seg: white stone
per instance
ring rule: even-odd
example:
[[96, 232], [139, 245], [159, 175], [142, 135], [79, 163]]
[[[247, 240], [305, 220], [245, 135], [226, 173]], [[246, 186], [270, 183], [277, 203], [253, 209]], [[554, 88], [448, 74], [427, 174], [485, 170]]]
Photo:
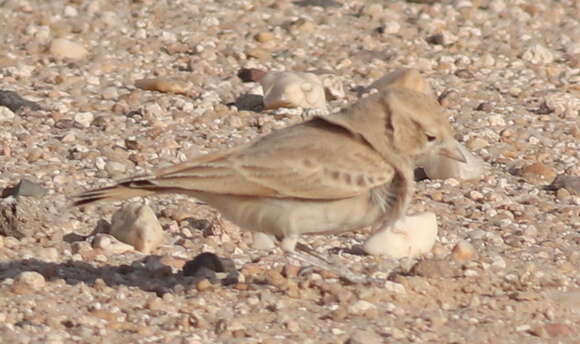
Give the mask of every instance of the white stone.
[[405, 286], [399, 283], [394, 282], [386, 280], [384, 285], [383, 287], [389, 292], [399, 294], [406, 294], [407, 291], [406, 290]]
[[74, 120], [82, 126], [86, 128], [89, 127], [94, 119], [94, 117], [93, 113], [89, 112], [79, 112], [81, 113], [77, 113], [74, 117]]
[[382, 255], [397, 259], [402, 258], [412, 258], [430, 252], [437, 238], [437, 222], [435, 214], [430, 212], [408, 216], [396, 222], [393, 227], [386, 230], [380, 231], [370, 237], [364, 244], [364, 248], [367, 253], [374, 255]]
[[107, 87], [102, 91], [102, 95], [103, 99], [110, 100], [118, 98], [118, 89], [115, 87]]
[[326, 109], [326, 98], [323, 84], [317, 75], [310, 73], [286, 72], [267, 72], [260, 81], [264, 91], [264, 105], [266, 109], [276, 109], [281, 107], [294, 108], [313, 108]]
[[0, 122], [9, 121], [13, 120], [15, 118], [15, 114], [9, 108], [4, 106], [0, 106]]
[[539, 44], [535, 44], [530, 47], [523, 53], [522, 58], [523, 59], [534, 64], [548, 64], [554, 62], [554, 56], [550, 50]]
[[66, 6], [64, 9], [64, 15], [67, 17], [76, 17], [78, 14], [78, 12], [76, 8], [72, 6]]
[[495, 115], [489, 116], [487, 119], [490, 126], [505, 126], [506, 124], [506, 123], [502, 115], [497, 114]]
[[400, 25], [398, 22], [394, 21], [388, 21], [384, 23], [383, 28], [383, 35], [389, 35], [398, 33], [400, 29]]
[[265, 233], [259, 232], [257, 232], [253, 234], [253, 242], [252, 247], [256, 249], [263, 250], [273, 249], [276, 245], [274, 236]]
[[112, 217], [111, 230], [111, 235], [121, 241], [133, 246], [136, 249], [144, 253], [149, 253], [156, 249], [162, 242], [164, 235], [163, 230], [157, 218], [152, 209], [148, 206], [133, 203], [126, 206], [117, 211]]
[[39, 290], [43, 288], [46, 284], [44, 276], [37, 272], [33, 271], [26, 271], [19, 274], [15, 279], [14, 286], [28, 287], [33, 290]]
[[144, 118], [148, 120], [160, 119], [166, 116], [166, 111], [157, 103], [149, 103], [144, 106]]
[[376, 305], [364, 300], [358, 300], [349, 307], [349, 311], [351, 314], [360, 315], [370, 310], [378, 308], [376, 306]]
[[442, 156], [436, 153], [420, 157], [417, 162], [417, 166], [423, 168], [427, 176], [431, 179], [443, 179], [454, 178], [462, 180], [480, 179], [485, 174], [485, 166], [482, 160], [471, 153], [462, 144], [456, 143], [466, 159], [466, 163], [460, 162], [456, 160]]
[[64, 58], [77, 59], [83, 59], [87, 54], [88, 52], [81, 44], [62, 38], [52, 40], [49, 49], [50, 53], [56, 56]]
[[118, 254], [130, 251], [134, 249], [131, 245], [121, 242], [111, 235], [106, 234], [102, 233], [98, 233], [94, 238], [92, 242], [92, 247], [96, 249], [101, 249], [107, 253]]
[[105, 164], [104, 168], [109, 174], [115, 176], [113, 175], [123, 173], [126, 171], [127, 167], [126, 165], [120, 162], [114, 161], [109, 161]]

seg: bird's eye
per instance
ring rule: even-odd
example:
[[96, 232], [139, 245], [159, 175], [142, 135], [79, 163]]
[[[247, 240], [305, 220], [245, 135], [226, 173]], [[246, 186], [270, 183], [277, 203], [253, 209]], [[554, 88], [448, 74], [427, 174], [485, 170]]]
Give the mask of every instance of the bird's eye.
[[428, 142], [433, 142], [437, 139], [435, 138], [437, 137], [433, 136], [426, 134], [426, 135]]

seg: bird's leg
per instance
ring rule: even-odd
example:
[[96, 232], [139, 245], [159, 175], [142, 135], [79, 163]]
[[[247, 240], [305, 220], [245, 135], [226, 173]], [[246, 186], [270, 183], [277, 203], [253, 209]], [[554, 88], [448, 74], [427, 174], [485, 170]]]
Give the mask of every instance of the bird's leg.
[[352, 283], [364, 283], [369, 282], [369, 279], [365, 276], [353, 272], [345, 268], [341, 268], [330, 263], [324, 258], [317, 254], [316, 252], [306, 245], [298, 242], [298, 235], [291, 235], [283, 238], [281, 242], [281, 247], [285, 252], [287, 256], [295, 259], [302, 263], [308, 264], [321, 269], [329, 271], [346, 280]]

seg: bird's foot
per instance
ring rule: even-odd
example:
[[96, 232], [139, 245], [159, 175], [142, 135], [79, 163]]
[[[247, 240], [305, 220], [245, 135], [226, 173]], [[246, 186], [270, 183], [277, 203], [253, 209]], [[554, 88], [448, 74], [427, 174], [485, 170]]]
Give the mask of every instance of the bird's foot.
[[343, 267], [339, 267], [330, 263], [311, 249], [304, 245], [297, 245], [296, 248], [302, 252], [291, 251], [286, 253], [288, 256], [302, 263], [313, 266], [320, 269], [328, 271], [351, 283], [362, 284], [373, 283], [372, 278], [362, 274], [355, 273]]

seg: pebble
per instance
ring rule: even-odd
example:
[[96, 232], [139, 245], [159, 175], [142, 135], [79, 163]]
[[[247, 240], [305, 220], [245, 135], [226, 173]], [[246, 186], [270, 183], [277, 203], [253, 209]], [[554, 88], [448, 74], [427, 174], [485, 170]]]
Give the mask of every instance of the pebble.
[[367, 330], [356, 330], [350, 337], [345, 344], [379, 344], [383, 343], [383, 338], [379, 335], [373, 331]]
[[107, 100], [111, 100], [116, 99], [119, 97], [118, 90], [116, 87], [107, 87], [102, 91], [102, 95], [103, 99]]
[[94, 119], [94, 117], [93, 113], [89, 112], [78, 112], [74, 117], [75, 122], [79, 123], [82, 127], [86, 128], [90, 127], [90, 126]]
[[458, 37], [447, 31], [444, 31], [444, 32], [432, 35], [427, 37], [426, 41], [431, 44], [436, 45], [448, 46], [453, 44], [458, 41]]
[[580, 195], [580, 176], [558, 175], [548, 187], [547, 185], [547, 189], [552, 190], [556, 190], [560, 193], [560, 190], [566, 190], [569, 194]]
[[201, 291], [205, 291], [212, 288], [213, 286], [213, 285], [208, 279], [204, 278], [205, 279], [200, 280], [196, 285], [197, 290]]
[[452, 255], [456, 262], [467, 262], [472, 260], [476, 258], [477, 252], [473, 245], [467, 241], [463, 240], [455, 245], [452, 251]]
[[52, 55], [63, 58], [67, 58], [75, 60], [83, 59], [89, 52], [83, 47], [83, 45], [76, 42], [61, 38], [53, 40], [50, 44], [49, 50]]
[[4, 106], [0, 106], [0, 122], [11, 121], [14, 119], [16, 115], [9, 108]]
[[468, 149], [473, 151], [485, 148], [489, 146], [490, 144], [487, 140], [479, 137], [474, 137], [469, 140], [466, 144], [466, 146]]
[[25, 271], [16, 276], [12, 289], [15, 293], [20, 294], [24, 294], [41, 290], [45, 287], [46, 283], [44, 276], [37, 272], [33, 271]]
[[145, 90], [156, 91], [164, 93], [168, 93], [181, 94], [186, 95], [188, 92], [188, 88], [186, 83], [182, 81], [174, 79], [164, 78], [154, 78], [150, 79], [140, 79], [135, 81], [135, 87]]
[[120, 176], [125, 173], [127, 169], [126, 165], [120, 162], [116, 161], [107, 161], [104, 167], [104, 170], [109, 173], [110, 176], [116, 177]]
[[263, 48], [259, 47], [255, 47], [250, 49], [246, 51], [246, 53], [249, 57], [257, 59], [263, 61], [270, 59], [272, 54], [270, 50]]
[[257, 34], [256, 34], [255, 38], [258, 42], [263, 43], [264, 43], [275, 40], [276, 38], [275, 34], [271, 32], [261, 32]]
[[557, 175], [556, 171], [551, 167], [543, 163], [539, 162], [535, 162], [524, 167], [518, 171], [518, 175], [524, 178], [528, 182], [532, 184], [539, 185], [544, 185], [551, 184], [555, 179]]
[[356, 315], [362, 315], [369, 311], [376, 310], [377, 306], [374, 304], [364, 300], [359, 300], [350, 305], [348, 309], [351, 314]]
[[102, 233], [97, 233], [92, 241], [92, 247], [96, 249], [102, 249], [105, 253], [110, 254], [119, 254], [130, 251], [134, 249], [131, 245], [121, 242], [111, 235], [106, 234]]
[[259, 82], [261, 79], [267, 72], [259, 69], [253, 68], [243, 68], [241, 69], [240, 69], [237, 75], [243, 82]]
[[534, 44], [527, 49], [522, 55], [522, 59], [534, 64], [551, 64], [554, 60], [554, 56], [552, 52], [548, 49], [542, 45], [538, 44]]
[[294, 4], [300, 7], [307, 7], [314, 6], [324, 8], [336, 8], [341, 7], [344, 5], [343, 4], [337, 1], [333, 0], [301, 0], [299, 1], [295, 1]]
[[566, 337], [578, 334], [573, 328], [566, 324], [562, 323], [551, 323], [545, 324], [533, 327], [528, 331], [533, 335], [541, 338], [562, 337]]
[[448, 260], [430, 259], [426, 259], [420, 261], [414, 265], [411, 269], [411, 274], [427, 278], [450, 278], [457, 275], [459, 272], [459, 268], [451, 264]]
[[381, 26], [380, 30], [381, 34], [385, 36], [396, 34], [400, 31], [401, 27], [399, 23], [395, 21], [387, 21]]
[[408, 216], [396, 223], [393, 228], [377, 233], [370, 237], [364, 244], [364, 250], [368, 253], [374, 255], [384, 255], [395, 259], [409, 257], [415, 257], [430, 252], [437, 238], [437, 222], [435, 214], [427, 212], [421, 214]]
[[220, 273], [229, 272], [235, 271], [235, 266], [234, 262], [230, 259], [224, 258], [219, 257], [213, 253], [209, 252], [205, 252], [198, 255], [192, 260], [187, 262], [183, 267], [183, 274], [186, 276], [195, 276], [199, 275], [202, 269], [208, 269], [212, 271]]
[[111, 223], [111, 235], [117, 239], [134, 247], [138, 250], [144, 253], [149, 253], [156, 249], [164, 240], [164, 232], [153, 210], [147, 205], [141, 205], [135, 203], [125, 206], [120, 209], [113, 215]]
[[23, 196], [28, 197], [41, 198], [47, 194], [48, 190], [44, 188], [38, 184], [28, 179], [22, 179], [17, 185], [14, 189], [7, 193], [7, 194], [11, 195], [15, 197]]
[[[24, 108], [29, 108], [35, 111], [41, 109], [40, 105], [34, 102], [27, 100], [23, 98], [17, 93], [13, 91], [4, 90], [0, 90], [0, 110], [4, 107], [8, 108], [11, 112], [15, 113], [19, 111]], [[12, 116], [8, 113], [5, 112], [4, 116], [11, 117], [8, 119], [15, 118]], [[0, 119], [3, 117], [0, 115]]]
[[494, 115], [488, 116], [487, 120], [490, 126], [495, 126], [502, 127], [506, 126], [506, 123], [503, 117], [504, 116], [497, 114], [499, 115]]
[[309, 73], [285, 72], [268, 72], [259, 80], [264, 90], [264, 105], [266, 109], [275, 109], [283, 107], [288, 108], [303, 108], [326, 109], [326, 100], [324, 87], [322, 82], [315, 74]]

